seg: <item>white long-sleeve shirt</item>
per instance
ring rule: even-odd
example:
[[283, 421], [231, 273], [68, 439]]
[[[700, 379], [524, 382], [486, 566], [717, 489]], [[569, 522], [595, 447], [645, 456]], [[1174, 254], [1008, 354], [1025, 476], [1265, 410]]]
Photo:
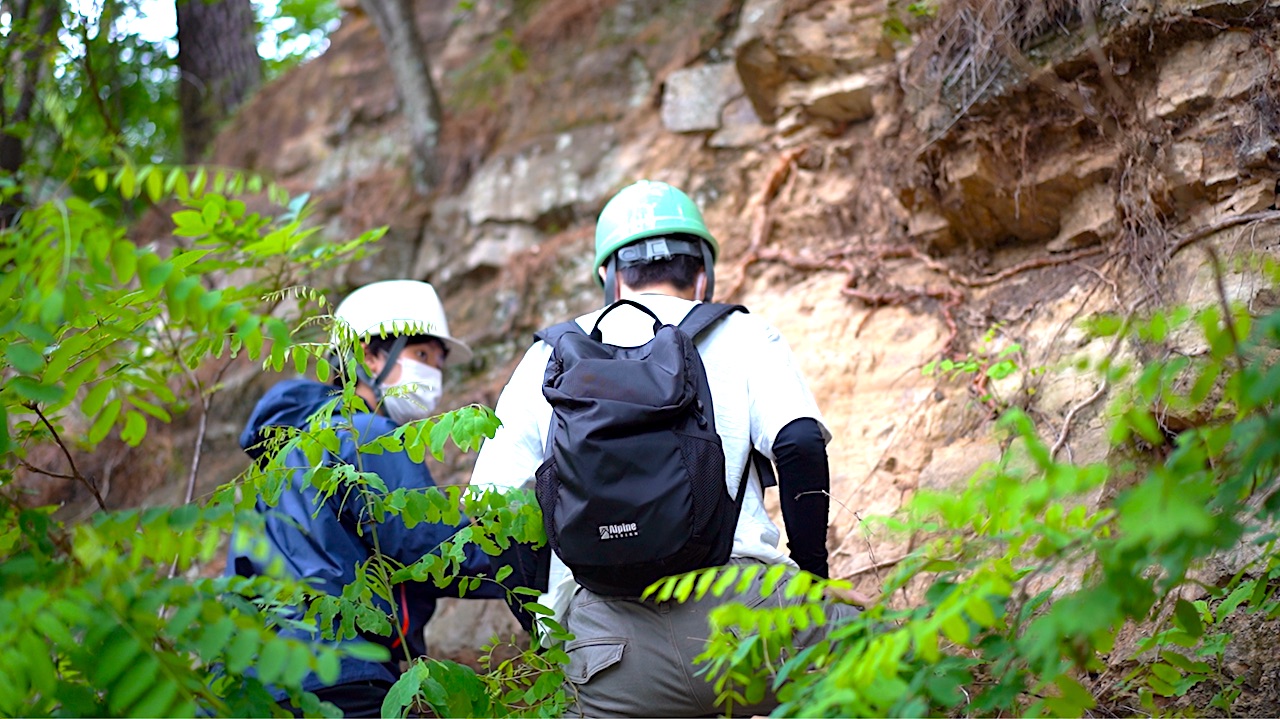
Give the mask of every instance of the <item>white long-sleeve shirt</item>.
[[[738, 312], [731, 314], [701, 335], [696, 343], [705, 368], [712, 397], [716, 430], [722, 439], [726, 462], [725, 482], [731, 497], [735, 495], [752, 447], [773, 460], [773, 443], [781, 429], [796, 419], [811, 418], [818, 422], [828, 442], [831, 437], [813, 396], [794, 361], [791, 350], [778, 331], [758, 316]], [[526, 353], [501, 394], [495, 411], [503, 426], [481, 447], [470, 484], [479, 489], [534, 489], [536, 470], [543, 460], [553, 410], [542, 394], [542, 382], [552, 347], [539, 340]], [[780, 532], [765, 510], [759, 481], [751, 481], [746, 489], [731, 556], [795, 565], [778, 547]], [[620, 307], [605, 317], [600, 328], [605, 342], [618, 346], [639, 346], [652, 339], [652, 319], [635, 308]], [[548, 589], [539, 602], [554, 611], [553, 619], [562, 624], [569, 601], [578, 588], [569, 569], [553, 554]], [[654, 293], [631, 297], [653, 311], [664, 324], [679, 324], [696, 303], [680, 298]], [[578, 324], [589, 332], [601, 311], [578, 317]]]

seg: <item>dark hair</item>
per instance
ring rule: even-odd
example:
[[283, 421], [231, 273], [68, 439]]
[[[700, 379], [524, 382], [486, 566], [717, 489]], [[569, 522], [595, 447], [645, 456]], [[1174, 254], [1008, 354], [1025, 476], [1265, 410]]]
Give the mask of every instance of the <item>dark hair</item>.
[[[684, 254], [674, 254], [670, 259], [651, 262], [618, 269], [618, 275], [624, 283], [633, 288], [640, 289], [660, 284], [670, 284], [680, 291], [686, 291], [693, 288], [699, 271], [705, 268], [701, 258]], [[675, 234], [668, 236], [675, 239], [694, 242], [700, 245], [702, 241], [699, 237], [686, 234]]]
[[[392, 334], [384, 338], [376, 334], [368, 338], [366, 351], [368, 355], [386, 355], [391, 349], [397, 338]], [[448, 351], [448, 346], [436, 336], [425, 334], [408, 336], [405, 346], [429, 342], [437, 343], [447, 357]]]

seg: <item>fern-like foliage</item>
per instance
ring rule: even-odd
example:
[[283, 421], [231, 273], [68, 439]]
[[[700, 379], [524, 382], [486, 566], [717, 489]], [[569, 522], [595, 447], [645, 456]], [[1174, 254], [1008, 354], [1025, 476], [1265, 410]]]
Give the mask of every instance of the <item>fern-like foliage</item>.
[[[164, 254], [135, 243], [93, 202], [75, 195], [28, 208], [15, 225], [0, 231], [1, 338], [0, 455], [0, 646], [0, 714], [86, 716], [270, 715], [284, 711], [270, 699], [269, 684], [289, 691], [296, 705], [313, 714], [324, 709], [299, 687], [305, 673], [336, 678], [339, 654], [276, 634], [290, 607], [316, 600], [310, 588], [282, 579], [205, 578], [188, 574], [213, 559], [233, 525], [257, 521], [228, 501], [112, 512], [95, 478], [81, 472], [75, 461], [112, 435], [135, 447], [145, 441], [151, 422], [168, 422], [191, 406], [188, 391], [203, 397], [217, 388], [199, 384], [196, 369], [240, 355], [282, 367], [304, 315], [274, 312], [280, 303], [263, 302], [273, 283], [330, 265], [378, 238], [371, 232], [336, 250], [317, 245], [303, 226], [304, 197], [274, 217], [250, 212], [234, 193], [264, 191], [282, 202], [281, 191], [248, 174], [125, 165], [112, 172], [102, 168], [88, 174], [99, 193], [118, 192], [123, 202], [174, 200], [182, 207], [172, 214], [176, 247]], [[15, 483], [18, 472], [77, 484], [92, 493], [100, 511], [87, 522], [64, 526], [49, 507], [27, 507]], [[239, 270], [263, 280], [219, 286], [218, 276]], [[39, 445], [57, 448], [61, 462], [49, 467], [35, 451]]]

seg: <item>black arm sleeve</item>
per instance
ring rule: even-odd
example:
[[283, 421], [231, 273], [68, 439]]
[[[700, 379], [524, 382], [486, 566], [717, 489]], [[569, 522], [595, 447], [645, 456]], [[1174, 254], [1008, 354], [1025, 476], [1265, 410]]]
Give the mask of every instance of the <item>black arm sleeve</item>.
[[774, 453], [778, 476], [782, 514], [788, 538], [788, 547], [791, 557], [802, 569], [824, 578], [828, 577], [828, 554], [826, 546], [828, 523], [830, 478], [828, 462], [822, 431], [817, 421], [811, 418], [801, 418], [788, 423], [778, 434], [774, 444]]
[[[546, 592], [548, 588], [548, 578], [551, 550], [550, 546], [546, 545], [536, 549], [531, 545], [512, 542], [509, 547], [491, 560], [495, 573], [501, 566], [510, 566], [513, 571], [501, 584], [507, 589], [511, 590], [520, 587], [535, 589], [540, 592]], [[531, 633], [534, 619], [531, 613], [522, 604], [535, 599], [513, 593], [506, 596], [508, 607], [524, 630]]]

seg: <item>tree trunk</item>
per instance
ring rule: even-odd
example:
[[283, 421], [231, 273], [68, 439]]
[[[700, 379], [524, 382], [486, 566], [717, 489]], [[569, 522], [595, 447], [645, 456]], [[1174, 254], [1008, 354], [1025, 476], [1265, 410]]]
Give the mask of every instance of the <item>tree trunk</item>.
[[415, 19], [412, 0], [361, 0], [361, 4], [373, 21], [383, 41], [401, 105], [402, 113], [409, 129], [412, 155], [412, 171], [416, 190], [426, 195], [436, 182], [435, 151], [441, 124], [440, 105], [431, 75], [428, 57]]
[[179, 99], [181, 109], [184, 153], [188, 162], [199, 161], [212, 141], [218, 126], [262, 81], [262, 61], [257, 51], [255, 16], [249, 0], [176, 0], [179, 51], [177, 60], [180, 72]]
[[[36, 0], [25, 0], [6, 7], [11, 10], [11, 32], [0, 50], [5, 64], [14, 71], [0, 73], [0, 177], [15, 178], [26, 159], [22, 128], [32, 117], [42, 65], [42, 58], [51, 43], [55, 21], [61, 10], [61, 0], [46, 0], [42, 5]], [[0, 230], [9, 227], [13, 223], [26, 201], [20, 190], [15, 194], [0, 200]], [[17, 99], [11, 113], [7, 111], [6, 91], [12, 91]], [[33, 13], [40, 13], [33, 21]], [[12, 87], [4, 87], [12, 81]]]

